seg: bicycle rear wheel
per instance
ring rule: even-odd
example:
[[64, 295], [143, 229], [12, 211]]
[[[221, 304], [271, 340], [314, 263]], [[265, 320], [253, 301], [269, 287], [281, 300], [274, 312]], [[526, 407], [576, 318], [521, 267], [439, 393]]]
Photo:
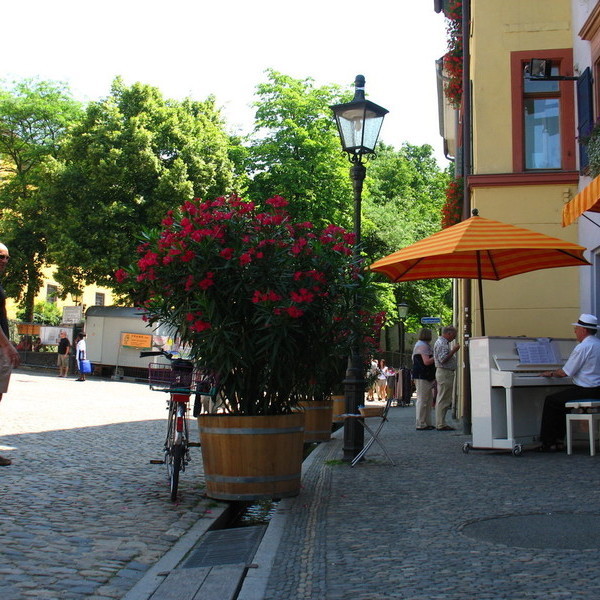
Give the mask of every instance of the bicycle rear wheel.
[[170, 488], [171, 500], [172, 502], [176, 501], [177, 497], [179, 478], [179, 474], [181, 470], [183, 462], [185, 450], [184, 446], [182, 444], [173, 446], [170, 455]]

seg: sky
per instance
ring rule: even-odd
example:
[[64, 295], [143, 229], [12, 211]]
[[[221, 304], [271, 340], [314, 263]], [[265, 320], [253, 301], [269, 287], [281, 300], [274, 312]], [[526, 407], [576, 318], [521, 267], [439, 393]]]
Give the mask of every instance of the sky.
[[365, 75], [367, 98], [389, 110], [379, 139], [399, 149], [404, 141], [415, 145], [430, 144], [441, 167], [446, 167], [439, 130], [435, 62], [446, 50], [444, 16], [434, 12], [432, 0], [305, 0], [296, 3], [283, 0], [61, 0], [26, 0], [4, 4], [2, 11], [3, 30], [0, 39], [0, 79], [7, 81], [31, 78], [64, 82], [69, 86], [75, 98], [85, 101], [108, 97], [112, 80], [119, 74], [128, 86], [138, 81], [158, 87], [165, 97], [180, 99], [188, 96], [199, 101], [214, 94], [231, 133], [248, 134], [252, 128], [256, 85], [266, 80], [265, 70], [271, 68], [298, 79], [313, 78], [316, 85], [337, 84], [352, 90], [356, 73]]

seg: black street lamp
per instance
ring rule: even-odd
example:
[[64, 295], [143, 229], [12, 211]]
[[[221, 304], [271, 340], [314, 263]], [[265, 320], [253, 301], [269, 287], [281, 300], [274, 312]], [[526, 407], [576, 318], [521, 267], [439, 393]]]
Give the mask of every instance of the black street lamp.
[[[389, 111], [364, 98], [365, 77], [357, 74], [355, 81], [355, 96], [351, 102], [330, 106], [335, 117], [342, 146], [352, 164], [350, 171], [354, 194], [354, 229], [355, 241], [353, 251], [354, 260], [358, 260], [360, 253], [361, 231], [361, 204], [363, 183], [366, 175], [366, 168], [363, 163], [363, 156], [374, 153], [384, 117]], [[359, 405], [364, 404], [365, 385], [363, 361], [361, 356], [358, 332], [354, 332], [354, 337], [345, 380], [346, 413], [357, 414]], [[344, 424], [344, 461], [351, 461], [364, 446], [364, 428], [354, 419], [345, 419]], [[359, 298], [354, 296], [354, 311], [356, 315], [361, 309]]]

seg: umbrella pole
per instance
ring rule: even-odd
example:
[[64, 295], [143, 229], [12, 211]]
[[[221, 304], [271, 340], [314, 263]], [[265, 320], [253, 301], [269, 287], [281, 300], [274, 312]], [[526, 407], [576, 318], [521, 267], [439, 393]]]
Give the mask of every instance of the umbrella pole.
[[481, 264], [481, 254], [478, 250], [477, 255], [478, 284], [479, 300], [480, 315], [481, 327], [481, 335], [484, 336], [486, 335], [485, 330], [485, 317], [484, 312], [483, 289], [482, 273]]
[[479, 304], [480, 311], [481, 329], [481, 335], [484, 336], [486, 335], [485, 328], [484, 302], [483, 299], [483, 282], [480, 277], [478, 280]]

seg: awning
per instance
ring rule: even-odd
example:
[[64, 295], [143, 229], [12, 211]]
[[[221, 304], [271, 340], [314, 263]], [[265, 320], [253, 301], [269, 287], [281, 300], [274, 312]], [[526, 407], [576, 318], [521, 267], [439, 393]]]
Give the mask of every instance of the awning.
[[600, 175], [589, 184], [569, 201], [563, 208], [562, 217], [562, 226], [565, 227], [573, 222], [586, 211], [600, 213]]

